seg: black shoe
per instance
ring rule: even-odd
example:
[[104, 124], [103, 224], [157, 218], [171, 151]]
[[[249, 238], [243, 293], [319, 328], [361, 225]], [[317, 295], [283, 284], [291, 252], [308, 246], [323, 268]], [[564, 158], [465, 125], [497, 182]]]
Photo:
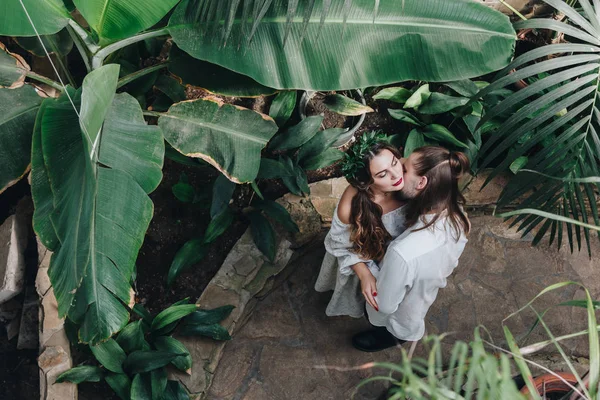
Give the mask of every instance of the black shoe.
[[353, 346], [357, 349], [366, 352], [375, 352], [404, 343], [405, 341], [397, 339], [384, 327], [377, 327], [377, 328], [361, 332], [353, 336], [352, 341]]

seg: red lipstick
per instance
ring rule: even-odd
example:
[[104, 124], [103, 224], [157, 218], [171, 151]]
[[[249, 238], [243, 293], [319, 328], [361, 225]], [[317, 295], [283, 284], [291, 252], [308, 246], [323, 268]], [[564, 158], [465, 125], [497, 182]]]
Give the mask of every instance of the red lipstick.
[[403, 182], [403, 178], [400, 178], [399, 181], [394, 184], [393, 185], [393, 186], [397, 186], [401, 184]]

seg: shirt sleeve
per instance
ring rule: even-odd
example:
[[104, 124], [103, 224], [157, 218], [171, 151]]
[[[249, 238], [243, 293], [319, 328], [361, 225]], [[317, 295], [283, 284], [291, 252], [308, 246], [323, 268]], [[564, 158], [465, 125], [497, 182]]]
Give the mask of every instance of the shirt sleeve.
[[342, 223], [337, 216], [337, 210], [336, 208], [330, 230], [325, 239], [325, 247], [328, 252], [336, 257], [338, 261], [339, 270], [342, 275], [353, 275], [354, 273], [351, 267], [358, 263], [363, 262], [368, 264], [371, 260], [365, 260], [352, 251], [353, 244], [350, 240], [350, 226]]
[[377, 295], [376, 299], [379, 308], [379, 312], [385, 314], [391, 314], [395, 312], [400, 304], [403, 300], [407, 292], [412, 286], [414, 277], [411, 268], [402, 256], [392, 248], [390, 246], [384, 257], [377, 280]]

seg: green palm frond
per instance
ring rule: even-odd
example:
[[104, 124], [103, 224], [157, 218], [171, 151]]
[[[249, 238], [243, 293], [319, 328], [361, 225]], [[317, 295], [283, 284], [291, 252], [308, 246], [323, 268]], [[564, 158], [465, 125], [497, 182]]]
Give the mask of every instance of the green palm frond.
[[[485, 98], [493, 92], [522, 80], [531, 81], [527, 87], [511, 95], [490, 110], [482, 119], [479, 126], [499, 115], [509, 115], [501, 126], [487, 137], [481, 149], [482, 159], [481, 168], [493, 166], [493, 171], [486, 182], [505, 170], [518, 158], [527, 155], [528, 161], [523, 170], [513, 177], [499, 198], [498, 208], [502, 209], [510, 204], [519, 203], [520, 208], [534, 209], [591, 224], [600, 225], [597, 202], [597, 193], [600, 188], [597, 179], [584, 179], [598, 175], [598, 163], [600, 159], [600, 106], [598, 89], [600, 74], [600, 2], [594, 1], [593, 7], [589, 0], [579, 0], [581, 14], [562, 0], [543, 0], [565, 17], [562, 21], [554, 19], [536, 19], [515, 23], [515, 29], [547, 29], [562, 34], [569, 43], [549, 44], [523, 54], [498, 73], [492, 84], [481, 90], [478, 96]], [[546, 233], [550, 232], [550, 245], [555, 239], [561, 247], [563, 232], [563, 222], [541, 215], [522, 213], [512, 221], [525, 234], [540, 226], [533, 241], [537, 244]], [[576, 224], [567, 224], [567, 237], [572, 252], [575, 240], [580, 251], [583, 235], [590, 255], [590, 229]]]

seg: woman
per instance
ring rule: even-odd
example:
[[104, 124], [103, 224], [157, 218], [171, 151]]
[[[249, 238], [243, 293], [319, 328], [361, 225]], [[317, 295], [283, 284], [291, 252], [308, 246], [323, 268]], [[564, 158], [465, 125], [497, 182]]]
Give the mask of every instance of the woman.
[[318, 292], [335, 291], [325, 311], [328, 316], [348, 315], [355, 318], [363, 317], [364, 313], [365, 297], [375, 295], [375, 284], [361, 286], [360, 281], [353, 271], [353, 266], [363, 262], [371, 269], [378, 269], [376, 262], [382, 260], [388, 243], [404, 231], [403, 220], [402, 203], [396, 195], [404, 186], [403, 172], [400, 160], [401, 156], [397, 149], [387, 143], [387, 138], [384, 134], [373, 132], [361, 136], [351, 149], [346, 153], [342, 169], [350, 185], [343, 194], [334, 213], [331, 228], [325, 240], [326, 254], [315, 287]]

